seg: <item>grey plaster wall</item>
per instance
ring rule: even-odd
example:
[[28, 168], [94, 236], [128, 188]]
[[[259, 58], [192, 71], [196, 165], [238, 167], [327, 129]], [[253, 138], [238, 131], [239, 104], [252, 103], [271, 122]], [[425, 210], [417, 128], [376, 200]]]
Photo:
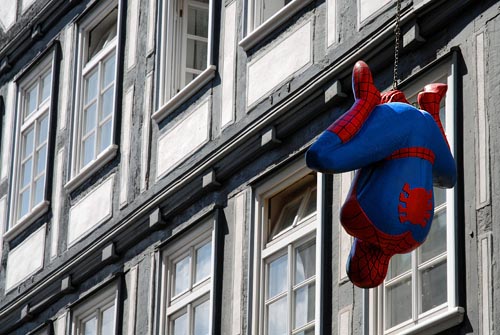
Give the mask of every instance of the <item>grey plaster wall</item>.
[[[42, 311], [35, 311], [31, 317], [23, 320], [21, 308], [15, 308], [1, 320], [6, 334], [24, 334], [71, 309], [71, 304], [112, 276], [122, 282], [122, 332], [129, 334], [131, 281], [131, 268], [137, 266], [137, 309], [135, 313], [135, 334], [150, 334], [155, 329], [154, 314], [158, 283], [154, 281], [159, 270], [153, 261], [157, 246], [172, 237], [185, 223], [196, 224], [195, 218], [212, 206], [223, 207], [223, 258], [216, 261], [222, 268], [221, 282], [220, 333], [231, 333], [235, 322], [234, 297], [238, 293], [241, 298], [240, 312], [241, 334], [247, 334], [251, 331], [252, 281], [251, 275], [253, 207], [252, 183], [303, 154], [309, 142], [351, 105], [351, 98], [325, 104], [324, 90], [335, 80], [342, 82], [344, 92], [350, 97], [350, 69], [352, 62], [346, 60], [360, 50], [359, 58], [365, 59], [372, 67], [379, 88], [389, 87], [392, 80], [392, 37], [388, 34], [373, 45], [366, 46], [371, 39], [386, 28], [395, 10], [391, 5], [364, 25], [358, 27], [356, 6], [351, 2], [337, 1], [339, 44], [326, 49], [326, 1], [314, 1], [248, 52], [237, 49], [236, 72], [236, 122], [222, 131], [219, 126], [221, 103], [221, 79], [219, 75], [159, 124], [152, 123], [149, 183], [146, 192], [140, 192], [142, 126], [146, 75], [157, 70], [157, 51], [147, 51], [149, 0], [140, 0], [136, 63], [129, 71], [124, 66], [122, 92], [134, 86], [131, 128], [127, 206], [119, 209], [120, 184], [116, 181], [113, 193], [113, 217], [69, 250], [66, 245], [67, 223], [70, 206], [90, 192], [114, 172], [119, 179], [122, 162], [120, 155], [74, 192], [62, 194], [57, 259], [51, 260], [47, 252], [44, 269], [7, 296], [0, 288], [0, 313], [8, 309], [60, 270], [64, 273], [83, 271], [86, 264], [96, 268], [75, 283], [75, 291], [59, 294], [59, 279], [48, 283], [45, 296], [52, 299]], [[483, 292], [477, 237], [490, 232], [492, 244], [491, 267], [492, 280], [487, 290], [491, 295], [491, 330], [498, 328], [500, 298], [497, 279], [500, 274], [495, 260], [500, 256], [495, 243], [499, 228], [494, 222], [500, 214], [498, 203], [500, 135], [497, 98], [500, 94], [500, 58], [499, 7], [496, 1], [476, 3], [461, 0], [454, 7], [468, 6], [450, 19], [440, 22], [446, 3], [435, 13], [416, 14], [409, 22], [419, 22], [425, 42], [415, 49], [402, 51], [400, 67], [402, 78], [418, 72], [428, 64], [458, 46], [460, 50], [461, 115], [459, 141], [463, 149], [458, 161], [461, 176], [458, 220], [460, 231], [459, 252], [460, 304], [466, 308], [464, 323], [451, 331], [458, 334], [478, 333], [485, 312], [479, 292]], [[314, 61], [309, 68], [289, 78], [290, 92], [285, 85], [273, 89], [268, 96], [250, 110], [246, 107], [247, 63], [268, 51], [306, 20], [312, 20]], [[177, 118], [189, 113], [200, 101], [212, 96], [211, 141], [187, 159], [174, 171], [160, 180], [156, 180], [156, 140]], [[475, 147], [477, 97], [475, 36], [480, 30], [486, 34], [486, 88], [490, 146], [491, 202], [486, 206], [476, 210], [476, 182]], [[363, 309], [364, 292], [348, 282], [338, 283], [338, 229], [334, 226], [328, 240], [333, 245], [331, 255], [331, 324], [327, 328], [333, 335], [338, 333], [338, 313], [346, 308], [351, 310], [350, 334], [362, 334], [366, 322]], [[76, 19], [91, 1], [82, 1], [72, 7], [21, 57], [0, 78], [0, 94], [5, 98], [8, 83], [52, 40], [61, 38], [61, 49], [66, 50], [60, 31]], [[241, 266], [241, 292], [234, 292], [235, 260], [235, 198], [241, 191], [246, 195]], [[56, 134], [55, 153], [65, 147], [65, 159], [70, 159], [71, 117], [74, 107], [69, 107], [67, 127]], [[43, 219], [5, 245], [2, 257], [2, 271], [9, 250], [20, 243], [42, 223]], [[166, 223], [158, 230], [145, 230], [150, 222], [148, 216], [152, 208], [160, 208]], [[260, 137], [270, 127], [275, 127], [280, 145], [260, 148]], [[118, 250], [116, 259], [100, 265], [100, 247], [113, 242]], [[244, 37], [244, 1], [237, 0], [237, 39]], [[0, 46], [30, 24], [27, 16], [9, 32], [0, 34]], [[203, 189], [201, 179], [203, 173], [213, 168], [220, 186]], [[89, 261], [72, 270], [64, 266], [94, 247], [97, 256], [88, 256]], [[338, 196], [334, 181], [332, 198], [332, 217], [338, 217]], [[9, 192], [9, 180], [0, 184], [0, 199]], [[26, 15], [42, 10], [45, 1], [38, 1]], [[124, 58], [128, 57], [127, 46], [133, 36], [127, 36], [124, 28]], [[194, 176], [186, 177], [197, 166], [205, 166], [205, 170]], [[124, 226], [131, 227], [122, 234], [106, 235]], [[235, 151], [220, 149], [241, 140]], [[304, 103], [286, 107], [293, 97]], [[221, 8], [214, 16], [217, 23], [222, 16]], [[212, 164], [205, 163], [216, 154], [219, 158]], [[34, 297], [27, 301], [35, 305], [41, 302]], [[215, 46], [219, 47], [219, 35], [215, 34]], [[0, 287], [4, 285], [4, 274], [0, 274]], [[59, 99], [58, 113], [65, 108]], [[67, 180], [69, 173], [65, 170], [62, 179]], [[410, 2], [403, 2], [403, 8], [409, 8]], [[417, 6], [425, 1], [415, 1], [412, 6]], [[47, 218], [51, 230], [51, 214]], [[216, 64], [221, 62], [217, 51]], [[60, 90], [66, 89], [59, 80]], [[63, 59], [75, 56], [63, 54]], [[433, 1], [437, 6], [444, 1]]]

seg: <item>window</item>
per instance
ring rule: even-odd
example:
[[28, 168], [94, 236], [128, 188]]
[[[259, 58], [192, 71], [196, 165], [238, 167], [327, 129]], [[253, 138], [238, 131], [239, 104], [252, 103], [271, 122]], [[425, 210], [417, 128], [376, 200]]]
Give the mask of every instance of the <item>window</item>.
[[117, 333], [117, 304], [118, 298], [117, 289], [117, 285], [112, 285], [102, 291], [96, 292], [94, 297], [83, 302], [73, 310], [73, 317], [72, 330], [71, 334], [78, 335], [112, 335]]
[[257, 199], [259, 211], [256, 216], [255, 239], [256, 247], [254, 289], [257, 298], [254, 308], [254, 334], [313, 334], [318, 326], [319, 304], [318, 264], [317, 225], [317, 207], [318, 182], [316, 174], [304, 168], [297, 169], [295, 165], [279, 181], [274, 179], [257, 189]]
[[[371, 326], [373, 334], [395, 334], [407, 329], [433, 326], [426, 330], [426, 334], [433, 334], [446, 329], [461, 322], [463, 314], [463, 309], [457, 305], [457, 279], [455, 259], [455, 233], [457, 222], [455, 213], [456, 199], [456, 188], [449, 190], [434, 188], [435, 213], [432, 226], [427, 239], [419, 248], [410, 253], [397, 255], [391, 259], [386, 280], [379, 288], [372, 290], [370, 295], [373, 302], [370, 306], [374, 307], [371, 315], [373, 319]], [[453, 79], [454, 64], [450, 70], [449, 66], [443, 66], [429, 74], [424, 76], [405, 90], [407, 97], [410, 102], [416, 101], [416, 95], [427, 84], [434, 82], [448, 83], [448, 90], [446, 101], [442, 100], [440, 113], [442, 121], [452, 152], [455, 144], [454, 125], [455, 109], [453, 95], [456, 94]]]
[[104, 164], [103, 157], [117, 151], [114, 144], [116, 115], [117, 52], [118, 28], [118, 10], [115, 2], [111, 1], [101, 6], [94, 11], [95, 15], [82, 21], [79, 25], [79, 43], [78, 96], [79, 100], [76, 105], [74, 137], [74, 148], [72, 177], [91, 169], [90, 173]]
[[8, 230], [17, 227], [21, 227], [32, 222], [48, 208], [47, 185], [49, 144], [50, 138], [51, 111], [53, 82], [53, 53], [43, 59], [18, 82], [17, 92], [18, 96], [14, 169], [14, 182], [11, 195], [11, 207], [9, 225]]
[[205, 222], [186, 236], [168, 247], [163, 254], [163, 279], [162, 297], [163, 301], [162, 316], [162, 329], [161, 334], [178, 335], [187, 335], [210, 334], [212, 327], [212, 305], [214, 253], [213, 225]]
[[161, 67], [163, 71], [160, 83], [162, 90], [162, 103], [167, 103], [174, 98], [176, 107], [215, 76], [215, 68], [212, 64], [211, 46], [212, 34], [212, 0], [175, 0], [173, 1], [164, 1], [163, 17], [166, 18], [163, 23], [162, 34], [163, 41]]
[[248, 11], [247, 14], [247, 36], [238, 44], [246, 51], [261, 41], [273, 31], [281, 26], [301, 9], [308, 5], [313, 0], [247, 0]]

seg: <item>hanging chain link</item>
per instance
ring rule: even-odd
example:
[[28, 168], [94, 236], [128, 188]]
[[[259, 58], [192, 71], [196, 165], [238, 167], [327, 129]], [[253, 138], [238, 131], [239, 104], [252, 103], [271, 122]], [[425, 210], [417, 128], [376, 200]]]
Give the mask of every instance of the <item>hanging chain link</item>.
[[397, 4], [397, 6], [396, 21], [394, 30], [395, 34], [395, 51], [394, 56], [395, 54], [394, 63], [394, 69], [393, 86], [393, 90], [397, 90], [398, 86], [398, 70], [399, 56], [400, 34], [400, 26], [401, 4], [401, 0], [396, 0]]

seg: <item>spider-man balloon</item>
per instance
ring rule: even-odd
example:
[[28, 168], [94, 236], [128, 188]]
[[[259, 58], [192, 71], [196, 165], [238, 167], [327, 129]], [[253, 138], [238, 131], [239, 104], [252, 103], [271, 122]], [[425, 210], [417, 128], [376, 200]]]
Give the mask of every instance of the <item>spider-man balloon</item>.
[[355, 238], [347, 264], [347, 274], [355, 285], [364, 288], [376, 287], [384, 281], [391, 257], [396, 254], [410, 252], [423, 243], [430, 230], [434, 212], [433, 186], [452, 188], [456, 181], [456, 167], [439, 117], [440, 103], [447, 89], [446, 84], [430, 84], [417, 96], [421, 110], [409, 104], [401, 91], [391, 91], [381, 95], [374, 85], [370, 70], [364, 62], [360, 61], [354, 66], [352, 78], [355, 101], [351, 108], [322, 133], [306, 154], [306, 162], [310, 168], [325, 173], [339, 173], [358, 169], [346, 201], [341, 210], [340, 219], [345, 230]]

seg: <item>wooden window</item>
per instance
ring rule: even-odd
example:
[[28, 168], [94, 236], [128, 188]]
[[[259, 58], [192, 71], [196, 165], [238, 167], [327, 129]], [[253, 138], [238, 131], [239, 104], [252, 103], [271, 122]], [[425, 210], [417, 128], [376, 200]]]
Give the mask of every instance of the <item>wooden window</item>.
[[254, 308], [255, 313], [253, 334], [276, 334], [314, 334], [319, 326], [319, 303], [320, 299], [319, 262], [318, 225], [318, 178], [316, 173], [311, 172], [297, 163], [281, 174], [273, 178], [257, 189], [257, 207], [255, 236], [255, 266], [254, 289], [257, 297]]
[[[463, 308], [458, 305], [457, 277], [456, 268], [456, 246], [457, 242], [455, 237], [457, 226], [456, 209], [456, 187], [452, 189], [434, 188], [434, 198], [435, 208], [432, 226], [426, 241], [418, 248], [411, 253], [392, 256], [385, 282], [378, 288], [371, 290], [370, 296], [371, 316], [372, 324], [368, 323], [372, 334], [396, 334], [403, 331], [413, 330], [417, 331], [421, 327], [426, 327], [425, 334], [433, 334], [447, 329], [461, 322], [463, 315]], [[456, 74], [456, 64], [447, 63], [424, 75], [415, 81], [402, 87], [411, 103], [415, 103], [417, 95], [425, 85], [433, 82], [448, 83], [447, 97], [441, 101], [440, 117], [447, 136], [448, 141], [453, 153], [455, 149], [455, 114], [454, 97], [456, 90], [453, 79]]]
[[187, 335], [210, 334], [212, 327], [212, 303], [214, 267], [214, 226], [208, 222], [201, 222], [200, 226], [190, 232], [185, 236], [174, 242], [163, 251], [163, 286], [161, 290], [162, 299], [164, 302], [162, 312], [162, 329], [161, 334], [176, 335]]

